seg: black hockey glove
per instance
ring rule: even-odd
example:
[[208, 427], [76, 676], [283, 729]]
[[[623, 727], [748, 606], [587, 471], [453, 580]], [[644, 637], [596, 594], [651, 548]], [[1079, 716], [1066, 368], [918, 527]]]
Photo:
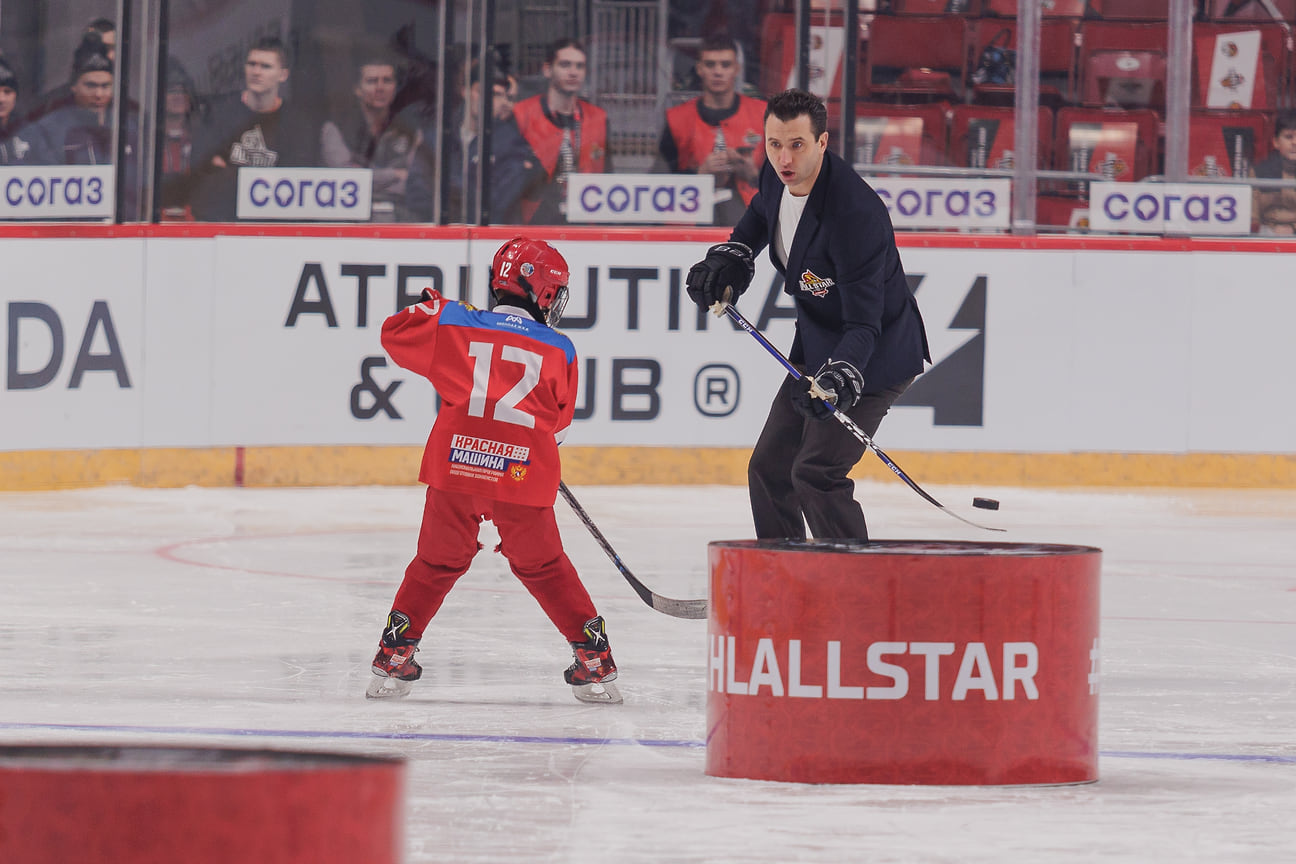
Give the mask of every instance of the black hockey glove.
[[744, 244], [732, 241], [711, 246], [704, 260], [692, 266], [687, 276], [686, 283], [689, 296], [700, 308], [708, 309], [717, 302], [730, 303], [736, 300], [748, 287], [754, 275], [755, 265], [751, 249]]
[[[792, 394], [792, 403], [797, 412], [811, 419], [825, 419], [832, 413], [827, 403], [834, 405], [838, 411], [846, 412], [857, 403], [863, 391], [864, 381], [858, 370], [847, 362], [829, 359], [814, 377], [805, 376], [798, 382], [799, 386]], [[811, 380], [826, 394], [826, 401], [811, 394]]]

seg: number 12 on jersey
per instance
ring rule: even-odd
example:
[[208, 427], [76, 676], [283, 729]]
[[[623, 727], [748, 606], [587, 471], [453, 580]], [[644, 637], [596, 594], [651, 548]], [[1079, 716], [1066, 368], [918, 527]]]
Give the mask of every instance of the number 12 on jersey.
[[[499, 346], [494, 343], [475, 341], [469, 343], [468, 353], [473, 359], [473, 382], [467, 409], [468, 416], [486, 417], [489, 387], [493, 371], [498, 376], [507, 375], [511, 381], [517, 365], [523, 366], [521, 376], [511, 389], [496, 401], [490, 419], [535, 429], [535, 417], [517, 407], [539, 384], [543, 356], [512, 345]], [[496, 348], [501, 349], [499, 359], [503, 365], [501, 369], [495, 362]]]

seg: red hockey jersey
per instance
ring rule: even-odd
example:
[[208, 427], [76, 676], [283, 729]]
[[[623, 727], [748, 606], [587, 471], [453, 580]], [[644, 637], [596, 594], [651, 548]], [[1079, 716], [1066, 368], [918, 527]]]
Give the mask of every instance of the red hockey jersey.
[[430, 380], [443, 401], [425, 447], [419, 479], [434, 488], [533, 506], [553, 506], [560, 478], [560, 462], [557, 447], [572, 421], [578, 392], [578, 365], [574, 346], [564, 335], [536, 321], [518, 307], [501, 306], [492, 311], [479, 310], [431, 292], [431, 297], [388, 318], [382, 326], [381, 344], [397, 364]]

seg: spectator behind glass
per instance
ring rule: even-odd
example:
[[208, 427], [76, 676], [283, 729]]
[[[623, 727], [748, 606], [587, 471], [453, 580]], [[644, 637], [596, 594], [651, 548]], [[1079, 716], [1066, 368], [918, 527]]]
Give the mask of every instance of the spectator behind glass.
[[0, 57], [0, 165], [11, 165], [20, 162], [27, 153], [28, 147], [23, 139], [15, 137], [19, 122], [17, 108], [19, 84], [15, 71], [4, 58]]
[[717, 34], [705, 40], [700, 50], [696, 68], [702, 87], [702, 96], [668, 110], [659, 148], [663, 162], [670, 172], [709, 174], [715, 177], [716, 201], [713, 224], [735, 226], [757, 191], [755, 183], [764, 160], [763, 133], [765, 101], [739, 95], [737, 86], [742, 70], [737, 43], [726, 34]]
[[[53, 110], [34, 123], [25, 126], [17, 134], [30, 148], [23, 162], [38, 165], [111, 165], [114, 161], [113, 141], [114, 113], [112, 109], [114, 82], [113, 65], [102, 44], [87, 40], [79, 46], [75, 55], [71, 86], [72, 104]], [[134, 215], [137, 207], [138, 164], [134, 149], [128, 146], [122, 187], [117, 193], [124, 213]], [[126, 127], [121, 133], [125, 142], [138, 141], [138, 114], [128, 109], [125, 120]]]
[[201, 116], [202, 105], [192, 79], [177, 59], [172, 57], [168, 59], [165, 83], [166, 87], [164, 109], [164, 140], [161, 154], [162, 168], [159, 196], [160, 215], [163, 220], [189, 220], [193, 218], [189, 206], [194, 182], [193, 171], [193, 131]]
[[359, 65], [354, 91], [356, 98], [343, 119], [326, 121], [321, 128], [321, 150], [323, 165], [333, 168], [372, 168], [373, 198], [372, 221], [410, 221], [404, 205], [409, 168], [419, 140], [419, 132], [402, 117], [393, 114], [393, 104], [397, 91], [397, 76], [394, 61], [373, 58]]
[[608, 117], [605, 111], [579, 97], [587, 76], [587, 53], [579, 41], [562, 38], [551, 46], [541, 70], [549, 83], [545, 92], [519, 103], [514, 110], [520, 131], [538, 158], [546, 173], [546, 182], [536, 191], [527, 195], [522, 202], [523, 216], [527, 222], [538, 224], [558, 224], [566, 222], [567, 177], [572, 173], [605, 173], [613, 170], [607, 149], [609, 138]]
[[[749, 79], [738, 83], [738, 89], [748, 94], [757, 94], [761, 91], [756, 86], [761, 72], [760, 43], [760, 29], [765, 16], [772, 6], [781, 5], [789, 12], [793, 7], [788, 4], [772, 4], [764, 0], [700, 0], [692, 3], [670, 2], [668, 11], [667, 40], [695, 38], [699, 35], [724, 32], [732, 36], [740, 48], [740, 57], [745, 61], [743, 73]], [[695, 80], [696, 69], [678, 62], [670, 72], [677, 89], [696, 90], [700, 88]], [[859, 7], [862, 13], [874, 13], [878, 6], [888, 6], [888, 0], [861, 0]], [[682, 61], [683, 51], [675, 56]], [[949, 0], [944, 6], [960, 0]], [[822, 8], [822, 4], [816, 4], [814, 8]]]
[[195, 169], [197, 173], [192, 206], [193, 216], [200, 221], [230, 221], [236, 217], [237, 189], [237, 172], [240, 167], [314, 167], [318, 161], [319, 125], [289, 109], [280, 92], [289, 75], [286, 51], [281, 41], [273, 36], [260, 39], [248, 52], [245, 64], [245, 89], [214, 99], [207, 118], [195, 135]]
[[32, 124], [25, 126], [20, 135], [31, 148], [24, 161], [30, 164], [52, 165], [65, 164], [99, 165], [112, 163], [112, 129], [113, 65], [102, 45], [84, 41], [77, 49], [69, 90], [72, 100], [70, 104], [54, 109]]
[[[1257, 178], [1296, 180], [1296, 111], [1281, 111], [1276, 115], [1275, 130], [1272, 142], [1273, 150], [1269, 155], [1254, 166], [1253, 173]], [[1289, 236], [1296, 234], [1296, 188], [1272, 188], [1256, 187], [1254, 194], [1255, 208], [1258, 215], [1259, 233], [1264, 234]]]
[[[489, 220], [493, 224], [517, 224], [521, 222], [521, 197], [526, 190], [545, 179], [545, 174], [531, 148], [522, 137], [514, 119], [510, 89], [517, 86], [507, 74], [497, 71], [493, 77]], [[461, 106], [447, 132], [441, 152], [447, 180], [446, 221], [471, 223], [477, 220], [477, 169], [480, 159], [480, 111], [481, 95], [480, 68], [474, 63]], [[418, 219], [431, 222], [434, 214], [435, 174], [434, 127], [429, 126], [411, 168], [406, 203]]]
[[[89, 23], [82, 32], [81, 40], [74, 54], [89, 51], [97, 51], [106, 55], [111, 65], [115, 60], [116, 33], [114, 23], [106, 18], [99, 18]], [[72, 105], [75, 101], [69, 83], [63, 83], [37, 97], [26, 109], [22, 119], [24, 125], [33, 123], [52, 111]]]

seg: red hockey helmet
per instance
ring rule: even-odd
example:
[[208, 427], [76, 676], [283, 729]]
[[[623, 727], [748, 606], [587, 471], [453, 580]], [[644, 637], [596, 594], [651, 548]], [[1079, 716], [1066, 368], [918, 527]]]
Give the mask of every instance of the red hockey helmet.
[[566, 260], [557, 250], [546, 242], [519, 236], [505, 243], [495, 254], [491, 267], [490, 286], [498, 299], [505, 294], [528, 299], [544, 313], [548, 322], [556, 323], [566, 303], [568, 292], [569, 269]]

